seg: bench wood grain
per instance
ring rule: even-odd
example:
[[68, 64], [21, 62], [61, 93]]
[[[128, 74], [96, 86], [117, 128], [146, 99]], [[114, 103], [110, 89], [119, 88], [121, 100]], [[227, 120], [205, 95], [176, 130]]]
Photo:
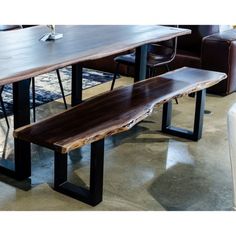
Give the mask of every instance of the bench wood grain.
[[155, 105], [161, 105], [174, 98], [178, 97], [207, 88], [217, 83], [226, 78], [226, 74], [222, 73], [185, 67], [182, 68], [126, 87], [107, 92], [92, 98], [62, 113], [32, 125], [25, 126], [14, 131], [14, 137], [19, 139], [37, 144], [51, 149], [61, 153], [67, 153], [72, 150], [114, 134], [128, 130], [136, 124], [150, 115]]
[[[205, 88], [215, 84], [226, 78], [225, 74], [216, 72], [206, 71], [190, 68], [183, 68], [178, 70], [122, 88], [107, 92], [90, 99], [79, 105], [65, 112], [35, 124], [17, 129], [14, 133], [17, 143], [21, 146], [19, 142], [31, 142], [54, 150], [54, 189], [59, 192], [94, 206], [101, 202], [103, 197], [103, 179], [104, 157], [104, 138], [111, 135], [128, 130], [151, 113], [155, 105], [159, 105], [164, 104], [163, 112], [164, 130], [176, 134], [180, 134], [186, 136], [186, 132], [176, 130], [170, 127], [170, 120], [171, 108], [168, 104], [170, 103], [170, 99], [197, 91], [195, 114], [194, 130], [190, 137], [194, 139], [201, 137], [201, 133], [203, 121], [203, 113], [205, 101]], [[68, 167], [68, 152], [84, 145], [91, 142], [90, 178], [89, 187], [82, 187], [68, 181], [67, 173]]]

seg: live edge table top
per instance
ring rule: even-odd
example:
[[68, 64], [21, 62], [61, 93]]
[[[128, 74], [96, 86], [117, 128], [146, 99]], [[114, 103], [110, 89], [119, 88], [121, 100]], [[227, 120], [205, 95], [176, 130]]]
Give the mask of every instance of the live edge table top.
[[39, 26], [18, 30], [9, 31], [0, 33], [0, 85], [16, 82], [63, 67], [85, 61], [101, 58], [141, 46], [148, 43], [152, 43], [167, 40], [177, 36], [181, 36], [192, 32], [186, 29], [161, 26], [133, 25], [97, 25], [67, 26], [57, 26], [56, 31], [63, 34], [63, 38], [53, 41], [48, 41], [44, 42], [39, 40], [43, 35], [48, 32], [48, 28], [44, 26]]

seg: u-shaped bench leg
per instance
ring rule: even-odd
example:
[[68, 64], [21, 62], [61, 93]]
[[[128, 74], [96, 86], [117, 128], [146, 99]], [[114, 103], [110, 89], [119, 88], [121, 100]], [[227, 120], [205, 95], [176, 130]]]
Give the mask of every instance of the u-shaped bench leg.
[[194, 124], [193, 131], [172, 126], [171, 125], [172, 106], [172, 102], [170, 101], [164, 104], [163, 106], [162, 127], [162, 132], [176, 136], [183, 138], [189, 139], [194, 141], [198, 141], [202, 136], [203, 120], [204, 114], [205, 102], [206, 90], [204, 89], [202, 90], [197, 92], [196, 95], [195, 109]]
[[103, 187], [103, 179], [104, 157], [104, 139], [93, 142], [91, 145], [91, 150], [90, 173], [90, 185], [89, 189], [83, 188], [75, 185], [67, 181], [67, 154], [63, 154], [56, 152], [55, 153], [54, 179], [54, 189], [59, 192], [79, 200], [90, 205], [94, 206], [102, 201]]

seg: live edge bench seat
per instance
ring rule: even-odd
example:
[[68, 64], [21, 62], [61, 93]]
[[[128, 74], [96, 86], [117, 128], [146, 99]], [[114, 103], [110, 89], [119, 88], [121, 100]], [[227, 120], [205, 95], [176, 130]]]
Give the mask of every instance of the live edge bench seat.
[[[204, 105], [205, 89], [218, 83], [227, 77], [224, 73], [203, 70], [185, 67], [164, 74], [163, 75], [142, 81], [129, 86], [113, 90], [94, 97], [62, 113], [33, 124], [19, 128], [14, 131], [14, 135], [19, 146], [21, 142], [30, 142], [50, 149], [55, 151], [55, 159], [54, 188], [58, 191], [78, 199], [91, 205], [95, 205], [102, 201], [103, 177], [104, 138], [120, 132], [128, 130], [136, 124], [150, 115], [154, 107], [160, 105], [164, 104], [162, 130], [165, 132], [185, 137], [194, 140], [198, 140], [201, 136], [202, 124]], [[67, 181], [67, 153], [84, 145], [91, 143], [90, 189], [87, 189], [76, 186]], [[172, 128], [170, 124], [171, 106], [170, 102], [172, 98], [183, 96], [197, 91], [196, 101], [195, 120], [193, 132]]]

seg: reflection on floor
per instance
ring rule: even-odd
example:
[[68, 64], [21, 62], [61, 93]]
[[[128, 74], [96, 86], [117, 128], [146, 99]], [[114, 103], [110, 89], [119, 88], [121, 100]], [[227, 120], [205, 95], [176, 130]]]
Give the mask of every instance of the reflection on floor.
[[[162, 109], [155, 109], [151, 116], [128, 132], [116, 135], [106, 140], [104, 183], [104, 201], [96, 207], [91, 207], [78, 201], [62, 195], [52, 190], [53, 172], [53, 155], [52, 151], [33, 145], [32, 150], [32, 178], [22, 182], [18, 182], [0, 174], [0, 210], [152, 210], [156, 211], [169, 210], [230, 210], [232, 206], [232, 186], [226, 128], [226, 112], [236, 99], [236, 93], [226, 97], [207, 95], [206, 109], [212, 112], [204, 116], [204, 124], [203, 137], [198, 143], [162, 134], [160, 130]], [[70, 153], [69, 164], [70, 180], [78, 184], [87, 185], [89, 177], [89, 145]], [[179, 105], [174, 104], [173, 120], [175, 124], [184, 127], [191, 128], [194, 103], [194, 98], [186, 97], [179, 100]], [[13, 148], [12, 129], [7, 137], [5, 122], [3, 118], [0, 123], [1, 148], [0, 149], [1, 161], [11, 162], [13, 155]], [[37, 108], [37, 116], [38, 120], [56, 112], [63, 111], [63, 102], [57, 101]], [[86, 98], [109, 89], [109, 83], [85, 91], [84, 96]], [[124, 85], [133, 82], [128, 78], [123, 78], [118, 82]]]

